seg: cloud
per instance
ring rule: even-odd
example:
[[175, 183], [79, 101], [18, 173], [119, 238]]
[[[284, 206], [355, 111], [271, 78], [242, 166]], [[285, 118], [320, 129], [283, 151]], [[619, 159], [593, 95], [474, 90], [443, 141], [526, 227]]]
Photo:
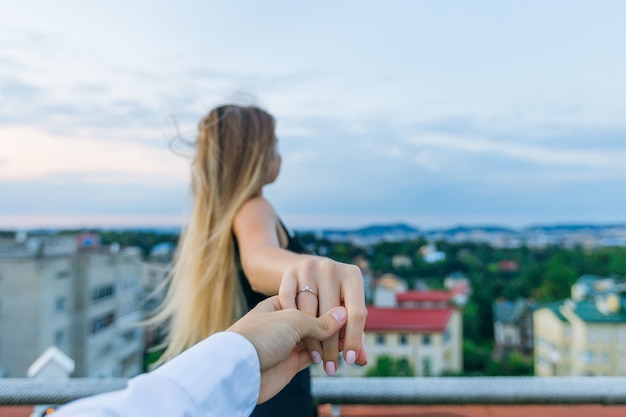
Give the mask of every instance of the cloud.
[[430, 148], [450, 152], [457, 152], [469, 155], [474, 154], [487, 154], [527, 162], [534, 164], [556, 167], [573, 167], [587, 169], [609, 169], [616, 172], [623, 173], [626, 169], [623, 163], [624, 157], [624, 152], [597, 150], [593, 148], [584, 149], [556, 148], [545, 146], [532, 145], [501, 140], [476, 137], [467, 137], [433, 134], [420, 134], [407, 141], [418, 148]]
[[67, 214], [67, 209], [64, 214], [44, 213], [18, 214], [3, 214], [0, 220], [0, 227], [8, 230], [50, 228], [55, 229], [59, 228], [76, 229], [109, 228], [137, 228], [146, 227], [148, 228], [179, 227], [185, 223], [184, 216], [180, 214], [171, 214], [155, 215], [142, 213], [140, 214], [116, 214], [97, 212], [98, 208], [93, 207], [95, 210], [79, 214], [75, 213]]
[[[541, 4], [525, 8], [482, 2], [454, 8], [444, 2], [426, 6], [408, 2], [390, 7], [349, 2], [329, 6], [249, 5], [245, 9], [229, 3], [157, 5], [146, 15], [144, 6], [115, 1], [95, 6], [41, 4], [36, 15], [26, 3], [15, 2], [0, 14], [0, 135], [2, 139], [0, 183], [17, 197], [20, 188], [53, 201], [47, 189], [59, 191], [59, 200], [45, 206], [71, 212], [74, 208], [98, 213], [99, 207], [117, 215], [128, 205], [137, 213], [171, 202], [168, 196], [186, 188], [189, 162], [167, 149], [168, 140], [178, 133], [171, 123], [174, 118], [184, 139], [194, 140], [198, 119], [218, 103], [240, 99], [258, 103], [276, 116], [285, 170], [271, 192], [272, 200], [291, 215], [322, 213], [329, 218], [379, 219], [386, 215], [407, 218], [518, 216], [561, 212], [575, 216], [573, 205], [593, 212], [593, 203], [575, 201], [584, 197], [624, 205], [613, 194], [624, 186], [626, 88], [621, 75], [626, 69], [625, 55], [616, 53], [624, 36], [620, 5], [587, 7], [575, 2], [566, 8]], [[37, 211], [38, 199], [12, 198]], [[205, 25], [207, 15], [217, 17]]]
[[0, 168], [0, 181], [16, 181], [51, 180], [77, 176], [88, 182], [99, 182], [119, 183], [128, 182], [148, 184], [181, 184], [186, 182], [188, 173], [187, 161], [177, 156], [165, 147], [161, 149], [123, 140], [82, 137], [60, 137], [35, 128], [25, 127], [0, 127], [0, 134], [3, 138], [3, 157], [5, 162]]
[[33, 85], [13, 78], [4, 78], [0, 83], [0, 95], [3, 100], [11, 100], [18, 99], [23, 102], [27, 102], [37, 98], [43, 92], [42, 88]]
[[415, 160], [418, 165], [429, 171], [434, 172], [441, 170], [443, 166], [439, 157], [436, 153], [430, 150], [424, 150], [419, 152], [415, 156]]

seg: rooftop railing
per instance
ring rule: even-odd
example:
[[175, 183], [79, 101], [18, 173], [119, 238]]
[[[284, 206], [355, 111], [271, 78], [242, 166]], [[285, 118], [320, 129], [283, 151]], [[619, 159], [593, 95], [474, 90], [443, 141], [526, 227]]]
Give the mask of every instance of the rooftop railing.
[[[313, 378], [312, 389], [315, 401], [319, 404], [379, 404], [459, 405], [472, 404], [594, 404], [609, 405], [626, 404], [626, 377], [553, 377], [549, 378], [529, 377], [427, 377], [412, 378]], [[70, 401], [92, 395], [125, 388], [127, 379], [101, 379], [73, 378], [65, 380], [47, 379], [0, 379], [0, 406], [7, 405], [62, 404]]]

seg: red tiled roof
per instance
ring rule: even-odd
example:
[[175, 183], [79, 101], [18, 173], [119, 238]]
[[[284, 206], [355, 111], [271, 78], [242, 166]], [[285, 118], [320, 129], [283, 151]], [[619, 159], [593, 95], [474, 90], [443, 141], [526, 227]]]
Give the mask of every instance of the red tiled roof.
[[[620, 417], [626, 415], [626, 406], [622, 405], [605, 406], [601, 405], [585, 405], [578, 404], [574, 405], [444, 405], [440, 406], [432, 405], [340, 405], [340, 416], [345, 417], [470, 417], [559, 417]], [[333, 417], [331, 406], [327, 404], [318, 406], [318, 417]]]
[[443, 331], [445, 328], [454, 309], [450, 307], [442, 308], [380, 308], [369, 306], [367, 319], [365, 325], [365, 330], [374, 331]]
[[452, 294], [447, 291], [409, 291], [405, 292], [396, 294], [396, 298], [399, 303], [404, 302], [447, 302], [451, 300]]
[[460, 294], [465, 294], [467, 293], [469, 289], [469, 285], [465, 283], [463, 283], [455, 286], [450, 289], [450, 293], [454, 296]]
[[498, 266], [500, 270], [504, 271], [513, 272], [518, 271], [519, 267], [518, 263], [514, 260], [503, 260], [498, 263]]
[[33, 406], [0, 406], [0, 417], [30, 417], [33, 411]]

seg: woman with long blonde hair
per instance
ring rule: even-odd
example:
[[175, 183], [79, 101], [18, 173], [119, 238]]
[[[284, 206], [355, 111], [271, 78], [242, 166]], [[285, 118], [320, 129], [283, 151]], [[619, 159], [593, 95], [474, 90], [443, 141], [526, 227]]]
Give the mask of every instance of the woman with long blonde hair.
[[[358, 267], [307, 254], [281, 222], [269, 201], [263, 197], [263, 187], [275, 181], [280, 169], [281, 157], [278, 152], [274, 118], [262, 109], [251, 106], [226, 105], [215, 108], [199, 122], [195, 152], [191, 166], [194, 201], [189, 223], [182, 233], [170, 279], [168, 293], [156, 320], [168, 323], [169, 333], [162, 361], [167, 361], [211, 334], [225, 329], [265, 297], [278, 294], [283, 308], [297, 308], [315, 317], [339, 305], [345, 305], [348, 315], [347, 325], [340, 335], [321, 343], [307, 339], [305, 347], [315, 363], [323, 362], [325, 371], [331, 376], [337, 369], [339, 351], [343, 353], [346, 364], [365, 364], [366, 358], [362, 340], [366, 314], [361, 273]], [[257, 407], [253, 416], [313, 416], [309, 372], [305, 369], [284, 390], [271, 400]]]

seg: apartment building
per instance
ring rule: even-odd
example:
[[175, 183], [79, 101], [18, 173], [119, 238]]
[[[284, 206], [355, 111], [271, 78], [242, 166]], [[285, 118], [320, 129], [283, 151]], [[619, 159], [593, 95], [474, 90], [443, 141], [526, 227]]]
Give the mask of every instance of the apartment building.
[[[171, 268], [171, 258], [156, 258], [151, 256], [143, 265], [142, 278], [142, 284], [145, 295], [144, 312], [146, 318], [152, 317], [162, 303], [166, 294], [167, 286], [164, 285], [166, 281]], [[164, 323], [159, 325], [150, 325], [145, 327], [145, 337], [146, 349], [149, 351], [161, 347], [165, 340], [167, 333], [167, 327]]]
[[572, 288], [572, 298], [542, 306], [533, 313], [535, 341], [535, 375], [540, 376], [626, 376], [626, 284], [615, 279], [589, 276], [582, 276]]
[[142, 319], [140, 310], [142, 253], [136, 248], [121, 249], [119, 245], [101, 246], [97, 234], [70, 235], [19, 236], [16, 240], [3, 239], [0, 243], [0, 372], [4, 377], [25, 377], [29, 366], [50, 346], [56, 346], [75, 361], [74, 377], [129, 377], [142, 372], [144, 342], [142, 329], [131, 326]]
[[520, 298], [514, 301], [506, 300], [496, 300], [493, 304], [494, 330], [495, 348], [494, 354], [496, 358], [501, 359], [507, 355], [510, 351], [515, 351], [525, 355], [531, 356], [533, 352], [533, 326], [532, 317], [534, 304], [533, 300]]

